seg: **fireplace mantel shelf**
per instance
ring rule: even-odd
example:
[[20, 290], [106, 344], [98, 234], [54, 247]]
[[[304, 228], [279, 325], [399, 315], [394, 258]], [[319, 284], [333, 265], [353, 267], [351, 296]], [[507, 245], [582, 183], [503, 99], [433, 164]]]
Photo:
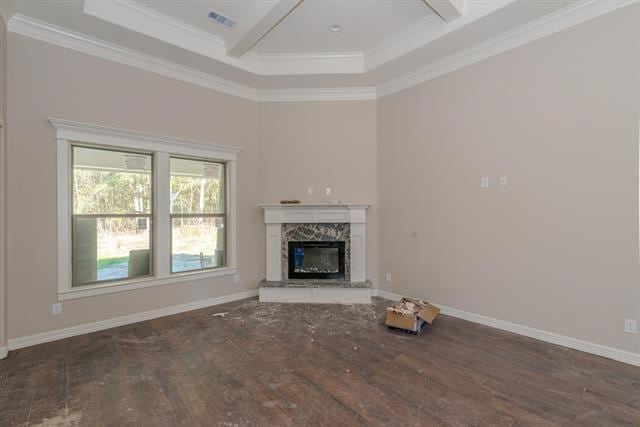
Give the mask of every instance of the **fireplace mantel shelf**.
[[270, 203], [259, 204], [258, 206], [262, 208], [295, 208], [306, 207], [315, 208], [313, 207], [322, 208], [326, 207], [345, 208], [367, 208], [372, 205], [368, 203], [348, 203], [342, 202], [340, 203], [306, 203], [292, 204]]

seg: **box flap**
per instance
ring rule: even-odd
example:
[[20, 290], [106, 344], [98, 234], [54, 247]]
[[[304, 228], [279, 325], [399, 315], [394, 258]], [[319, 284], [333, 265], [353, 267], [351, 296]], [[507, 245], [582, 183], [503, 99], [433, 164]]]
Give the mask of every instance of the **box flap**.
[[418, 317], [422, 319], [426, 322], [431, 325], [439, 313], [440, 309], [430, 304], [428, 304], [420, 310], [417, 315]]

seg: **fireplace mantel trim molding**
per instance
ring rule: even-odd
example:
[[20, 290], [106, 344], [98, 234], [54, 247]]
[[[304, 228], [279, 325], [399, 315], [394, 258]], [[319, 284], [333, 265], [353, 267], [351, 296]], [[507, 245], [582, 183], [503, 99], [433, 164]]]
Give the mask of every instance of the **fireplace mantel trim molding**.
[[351, 267], [350, 282], [366, 282], [366, 211], [370, 204], [362, 203], [343, 203], [341, 204], [295, 204], [291, 205], [273, 204], [263, 204], [259, 205], [264, 211], [264, 221], [266, 225], [266, 264], [267, 268], [266, 275], [266, 281], [282, 281], [282, 224], [287, 223], [350, 223], [350, 232], [351, 258], [350, 263]]

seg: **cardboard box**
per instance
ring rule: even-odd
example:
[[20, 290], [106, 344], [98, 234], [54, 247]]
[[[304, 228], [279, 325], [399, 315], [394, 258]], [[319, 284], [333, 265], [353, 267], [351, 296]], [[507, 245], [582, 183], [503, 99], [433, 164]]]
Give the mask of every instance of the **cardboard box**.
[[440, 309], [424, 301], [407, 298], [402, 298], [401, 301], [388, 308], [385, 323], [387, 326], [416, 334], [420, 332], [425, 323], [431, 325], [439, 313]]

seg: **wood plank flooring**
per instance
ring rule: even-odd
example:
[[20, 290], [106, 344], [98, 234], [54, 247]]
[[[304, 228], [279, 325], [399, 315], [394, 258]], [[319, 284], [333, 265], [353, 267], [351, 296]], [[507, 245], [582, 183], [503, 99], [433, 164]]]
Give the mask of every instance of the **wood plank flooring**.
[[[102, 426], [141, 425], [236, 426], [323, 425], [332, 426], [365, 425], [483, 426], [626, 425], [640, 426], [640, 368], [444, 316], [416, 337], [389, 331], [382, 323], [388, 301], [377, 298], [372, 306], [352, 306], [260, 303], [254, 298], [14, 351], [0, 363], [0, 426], [71, 425]], [[229, 312], [224, 318], [211, 316], [220, 312]]]

